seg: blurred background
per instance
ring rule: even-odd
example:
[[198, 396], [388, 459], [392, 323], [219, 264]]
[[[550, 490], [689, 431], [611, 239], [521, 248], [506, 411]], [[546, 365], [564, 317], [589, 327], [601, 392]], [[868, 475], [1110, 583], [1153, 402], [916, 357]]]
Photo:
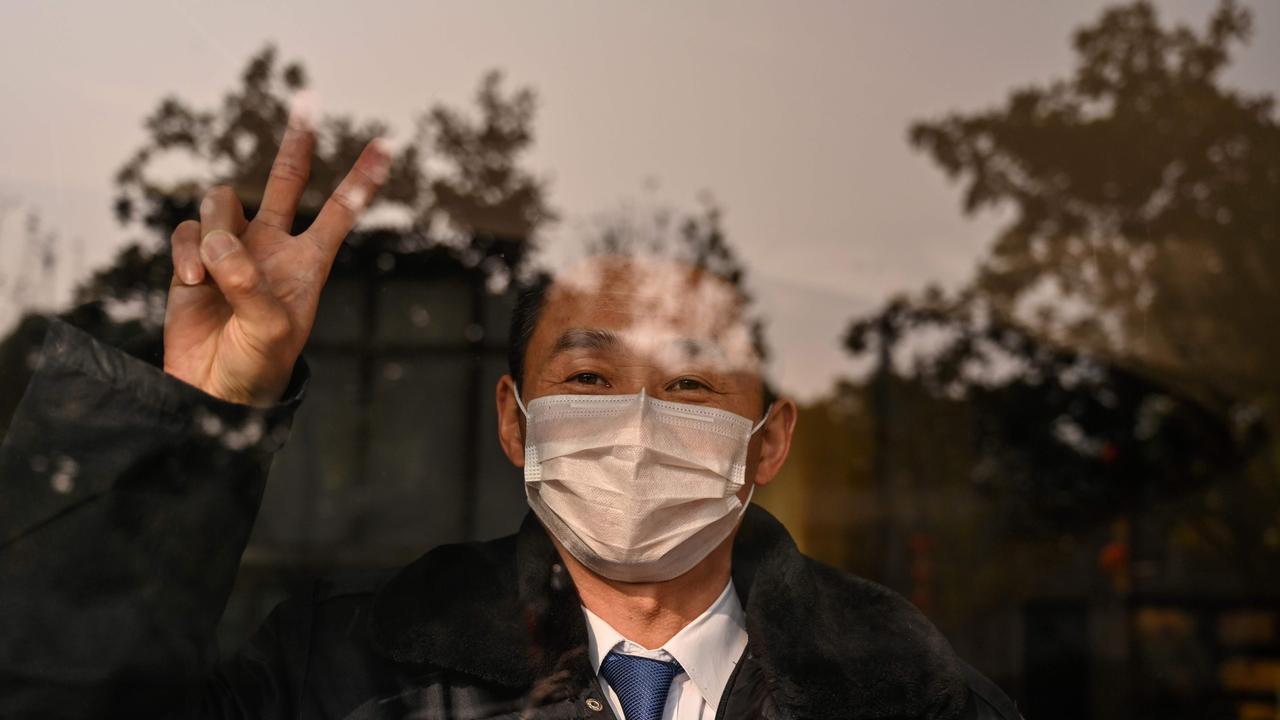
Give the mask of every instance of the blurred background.
[[717, 267], [751, 296], [776, 386], [803, 403], [795, 446], [782, 478], [757, 495], [811, 555], [893, 587], [930, 615], [964, 657], [1008, 691], [1028, 718], [1280, 718], [1280, 115], [1280, 7], [1270, 3], [733, 3], [616, 5], [571, 3], [201, 4], [177, 2], [5, 4], [0, 13], [0, 432], [20, 397], [50, 315], [59, 313], [109, 341], [129, 345], [158, 331], [171, 270], [166, 238], [212, 183], [231, 183], [252, 212], [293, 102], [313, 106], [322, 138], [299, 223], [305, 224], [369, 137], [388, 136], [397, 154], [389, 187], [338, 257], [306, 355], [315, 379], [273, 477], [219, 636], [230, 653], [282, 597], [314, 575], [400, 565], [439, 543], [511, 533], [526, 509], [520, 477], [498, 449], [491, 389], [504, 370], [512, 284], [592, 252], [656, 248]]

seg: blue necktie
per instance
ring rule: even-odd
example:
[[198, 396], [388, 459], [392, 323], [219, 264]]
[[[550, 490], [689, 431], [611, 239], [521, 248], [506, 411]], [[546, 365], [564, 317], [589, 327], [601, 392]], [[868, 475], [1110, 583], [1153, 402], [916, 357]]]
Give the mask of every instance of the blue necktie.
[[672, 679], [683, 670], [677, 662], [667, 662], [636, 656], [621, 654], [610, 651], [601, 663], [600, 672], [616, 694], [623, 708], [625, 720], [661, 720], [662, 714]]

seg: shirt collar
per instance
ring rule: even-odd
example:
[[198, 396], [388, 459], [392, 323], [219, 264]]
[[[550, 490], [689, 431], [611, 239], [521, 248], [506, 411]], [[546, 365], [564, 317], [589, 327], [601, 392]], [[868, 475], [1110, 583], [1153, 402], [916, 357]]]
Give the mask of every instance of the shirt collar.
[[660, 659], [673, 659], [679, 662], [710, 708], [718, 707], [727, 682], [747, 645], [744, 612], [731, 579], [715, 602], [657, 650], [647, 650], [625, 638], [606, 622], [583, 606], [588, 632], [588, 656], [593, 670], [597, 673], [604, 658], [611, 650]]

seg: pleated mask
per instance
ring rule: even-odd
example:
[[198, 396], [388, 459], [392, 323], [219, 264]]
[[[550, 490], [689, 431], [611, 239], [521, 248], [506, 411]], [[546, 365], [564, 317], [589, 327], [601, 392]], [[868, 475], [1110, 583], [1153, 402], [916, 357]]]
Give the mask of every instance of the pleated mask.
[[753, 486], [744, 504], [736, 495], [745, 482], [747, 451], [750, 438], [767, 420], [769, 412], [757, 423], [725, 410], [653, 399], [642, 392], [632, 395], [556, 395], [536, 398], [525, 407], [517, 391], [516, 400], [526, 418], [524, 484], [529, 505], [550, 533], [583, 565], [604, 577], [627, 582], [652, 582], [670, 580], [692, 569], [733, 531], [754, 490]]

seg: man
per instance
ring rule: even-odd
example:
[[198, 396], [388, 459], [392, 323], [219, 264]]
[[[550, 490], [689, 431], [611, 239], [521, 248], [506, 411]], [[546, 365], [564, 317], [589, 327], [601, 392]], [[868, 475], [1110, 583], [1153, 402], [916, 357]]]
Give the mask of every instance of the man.
[[388, 173], [388, 154], [377, 142], [368, 147], [306, 232], [289, 235], [315, 141], [309, 128], [296, 122], [287, 131], [255, 218], [248, 222], [231, 190], [210, 190], [195, 221], [181, 224], [172, 235], [174, 272], [164, 328], [163, 371], [56, 323], [0, 455], [5, 498], [0, 521], [0, 717], [415, 718], [937, 718], [1015, 718], [1018, 714], [1000, 691], [960, 660], [923, 616], [893, 592], [803, 557], [778, 522], [749, 503], [755, 486], [769, 484], [785, 460], [796, 421], [796, 405], [766, 392], [739, 298], [730, 285], [699, 270], [664, 261], [607, 257], [590, 260], [523, 294], [513, 317], [511, 371], [496, 386], [500, 443], [513, 464], [523, 468], [531, 512], [516, 535], [489, 542], [438, 547], [389, 578], [317, 583], [311, 593], [281, 604], [239, 656], [216, 664], [208, 652], [261, 496], [267, 467], [305, 390], [306, 368], [299, 360], [333, 255]]

